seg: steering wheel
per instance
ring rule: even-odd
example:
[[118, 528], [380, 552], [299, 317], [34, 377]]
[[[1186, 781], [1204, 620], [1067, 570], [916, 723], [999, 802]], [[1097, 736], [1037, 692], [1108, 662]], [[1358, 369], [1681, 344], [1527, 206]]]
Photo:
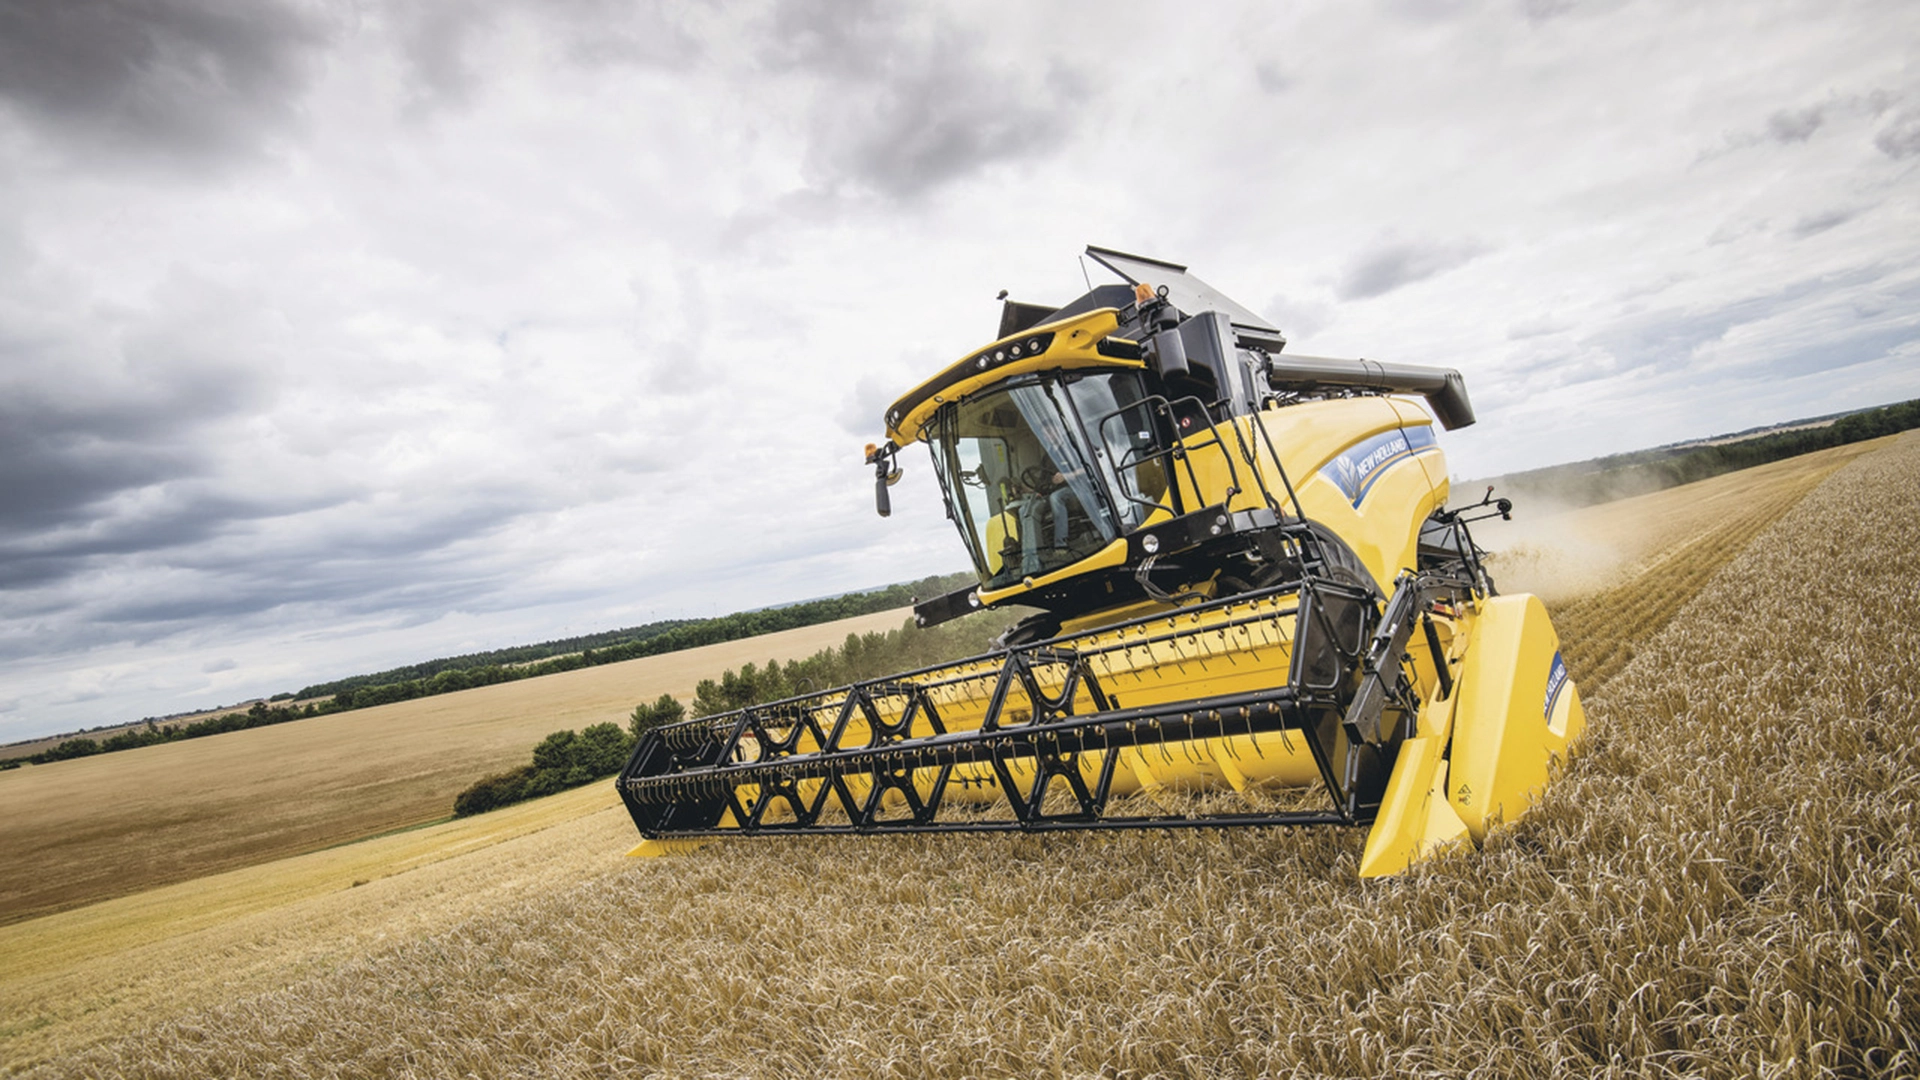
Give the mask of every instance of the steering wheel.
[[1036, 465], [1031, 465], [1022, 470], [1020, 474], [1020, 479], [1023, 485], [1030, 490], [1037, 493], [1042, 491], [1051, 486], [1050, 481], [1051, 473]]

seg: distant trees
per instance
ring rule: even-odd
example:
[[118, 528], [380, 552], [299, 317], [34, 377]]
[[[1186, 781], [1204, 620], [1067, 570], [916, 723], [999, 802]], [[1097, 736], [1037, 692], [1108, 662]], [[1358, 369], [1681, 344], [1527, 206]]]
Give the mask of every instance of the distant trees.
[[[692, 713], [707, 715], [977, 654], [989, 650], [992, 638], [1011, 624], [1020, 612], [976, 613], [931, 629], [922, 630], [910, 621], [893, 631], [848, 635], [841, 647], [825, 649], [803, 660], [748, 665], [699, 682]], [[690, 711], [669, 693], [634, 707], [625, 730], [612, 723], [597, 724], [578, 733], [568, 730], [551, 733], [533, 749], [530, 764], [479, 780], [455, 797], [454, 814], [459, 818], [579, 786], [619, 772], [639, 739], [655, 728], [683, 720]]]
[[83, 736], [65, 740], [48, 749], [23, 759], [34, 764], [43, 764], [101, 753], [125, 750], [163, 743], [282, 723], [314, 716], [331, 710], [313, 703], [304, 706], [272, 705], [258, 700], [249, 709], [221, 714], [186, 723], [148, 724], [126, 729], [103, 739]]
[[[971, 575], [954, 573], [881, 589], [703, 620], [670, 620], [628, 629], [434, 661], [307, 687], [296, 694], [282, 692], [268, 700], [277, 703], [308, 698], [306, 705], [255, 703], [251, 709], [181, 724], [148, 724], [100, 740], [83, 736], [64, 741], [40, 753], [0, 763], [0, 769], [51, 762], [397, 702], [664, 653], [882, 611], [938, 595], [972, 581]], [[675, 720], [685, 709], [674, 701]]]
[[1824, 426], [1785, 431], [1708, 445], [1640, 451], [1523, 472], [1493, 479], [1506, 493], [1520, 498], [1543, 497], [1571, 506], [1588, 505], [1672, 487], [1811, 452], [1875, 438], [1920, 427], [1920, 398], [1850, 414]]
[[30, 760], [40, 763], [71, 759], [96, 754], [101, 751], [100, 742], [85, 736], [66, 740], [47, 750], [31, 756]]
[[654, 655], [883, 611], [946, 592], [974, 580], [968, 573], [937, 576], [875, 590], [698, 620], [673, 620], [604, 633], [439, 660], [308, 686], [297, 694], [301, 699], [331, 696], [338, 708], [357, 708]]
[[[364, 676], [308, 687], [299, 694], [303, 698], [331, 692], [334, 696], [325, 711], [367, 707], [655, 655], [883, 611], [935, 596], [975, 580], [968, 574], [936, 576], [879, 590], [712, 618], [635, 628], [645, 636], [619, 640], [617, 632], [549, 644], [554, 647], [592, 640], [596, 645], [535, 662], [468, 664], [474, 657], [437, 661], [375, 676]], [[429, 674], [392, 681], [379, 681], [385, 674], [432, 669]], [[517, 653], [548, 647], [536, 646], [512, 651]], [[487, 658], [501, 654], [476, 654]]]
[[640, 736], [655, 727], [683, 720], [687, 709], [670, 694], [663, 694], [651, 704], [638, 704], [631, 712], [626, 730], [611, 722], [593, 725], [578, 732], [563, 729], [547, 735], [533, 750], [529, 764], [510, 771], [483, 778], [460, 793], [454, 802], [454, 816], [464, 817], [587, 784], [619, 772]]
[[929, 629], [921, 629], [910, 620], [897, 630], [848, 635], [841, 647], [825, 649], [807, 658], [781, 664], [771, 659], [762, 667], [750, 662], [737, 671], [729, 669], [718, 680], [706, 679], [698, 684], [692, 710], [695, 715], [709, 715], [959, 659], [988, 651], [994, 638], [1026, 611], [979, 612]]
[[642, 704], [635, 707], [629, 718], [629, 730], [635, 740], [653, 728], [677, 722], [685, 718], [686, 708], [670, 694], [663, 694], [651, 705]]
[[511, 771], [481, 779], [456, 796], [453, 816], [464, 817], [583, 785], [618, 772], [633, 748], [635, 736], [613, 722], [592, 725], [578, 732], [563, 730], [551, 733], [533, 749], [531, 763]]

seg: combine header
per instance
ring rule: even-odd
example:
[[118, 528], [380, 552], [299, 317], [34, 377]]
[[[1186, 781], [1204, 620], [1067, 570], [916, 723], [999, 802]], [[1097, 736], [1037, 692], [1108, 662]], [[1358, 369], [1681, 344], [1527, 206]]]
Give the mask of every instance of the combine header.
[[1531, 595], [1497, 596], [1467, 524], [1511, 509], [1506, 499], [1447, 509], [1448, 475], [1432, 422], [1453, 430], [1475, 421], [1460, 374], [1436, 368], [1286, 355], [1279, 330], [1173, 264], [1091, 247], [1086, 254], [1121, 277], [1059, 308], [1007, 301], [997, 338], [910, 391], [885, 412], [887, 441], [867, 451], [884, 517], [900, 448], [925, 442], [979, 584], [917, 605], [920, 626], [1003, 604], [1034, 608], [988, 655], [663, 727], [642, 737], [617, 786], [644, 840], [634, 854], [663, 854], [717, 837], [1278, 825], [1370, 825], [1360, 873], [1390, 874], [1524, 811], [1585, 721], [1544, 607]]

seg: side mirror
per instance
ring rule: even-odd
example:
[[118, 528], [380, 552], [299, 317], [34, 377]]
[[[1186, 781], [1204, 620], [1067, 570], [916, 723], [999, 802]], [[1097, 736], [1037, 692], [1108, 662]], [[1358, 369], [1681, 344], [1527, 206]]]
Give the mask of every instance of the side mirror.
[[866, 460], [875, 466], [876, 509], [880, 517], [890, 517], [891, 507], [888, 489], [901, 478], [904, 471], [894, 466], [894, 456], [896, 449], [890, 441], [882, 447], [867, 446]]
[[896, 468], [888, 471], [883, 462], [876, 471], [876, 508], [880, 517], [889, 517], [891, 508], [888, 489], [902, 477], [903, 470]]

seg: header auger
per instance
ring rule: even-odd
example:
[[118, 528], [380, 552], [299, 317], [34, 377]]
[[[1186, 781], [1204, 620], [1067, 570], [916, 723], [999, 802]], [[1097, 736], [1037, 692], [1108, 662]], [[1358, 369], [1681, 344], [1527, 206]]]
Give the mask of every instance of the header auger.
[[713, 838], [764, 835], [1370, 824], [1360, 873], [1390, 874], [1524, 811], [1585, 721], [1545, 609], [1533, 596], [1497, 596], [1467, 526], [1511, 508], [1504, 499], [1447, 509], [1448, 479], [1432, 420], [1454, 429], [1475, 420], [1459, 373], [1426, 367], [1284, 355], [1280, 331], [1174, 264], [1089, 247], [1088, 255], [1123, 278], [1057, 308], [1007, 301], [997, 337], [906, 394], [885, 412], [886, 441], [868, 450], [883, 516], [902, 447], [925, 442], [979, 583], [916, 606], [923, 627], [989, 606], [1035, 607], [987, 655], [664, 727], [642, 737], [617, 786], [645, 841], [634, 854], [659, 854]]

